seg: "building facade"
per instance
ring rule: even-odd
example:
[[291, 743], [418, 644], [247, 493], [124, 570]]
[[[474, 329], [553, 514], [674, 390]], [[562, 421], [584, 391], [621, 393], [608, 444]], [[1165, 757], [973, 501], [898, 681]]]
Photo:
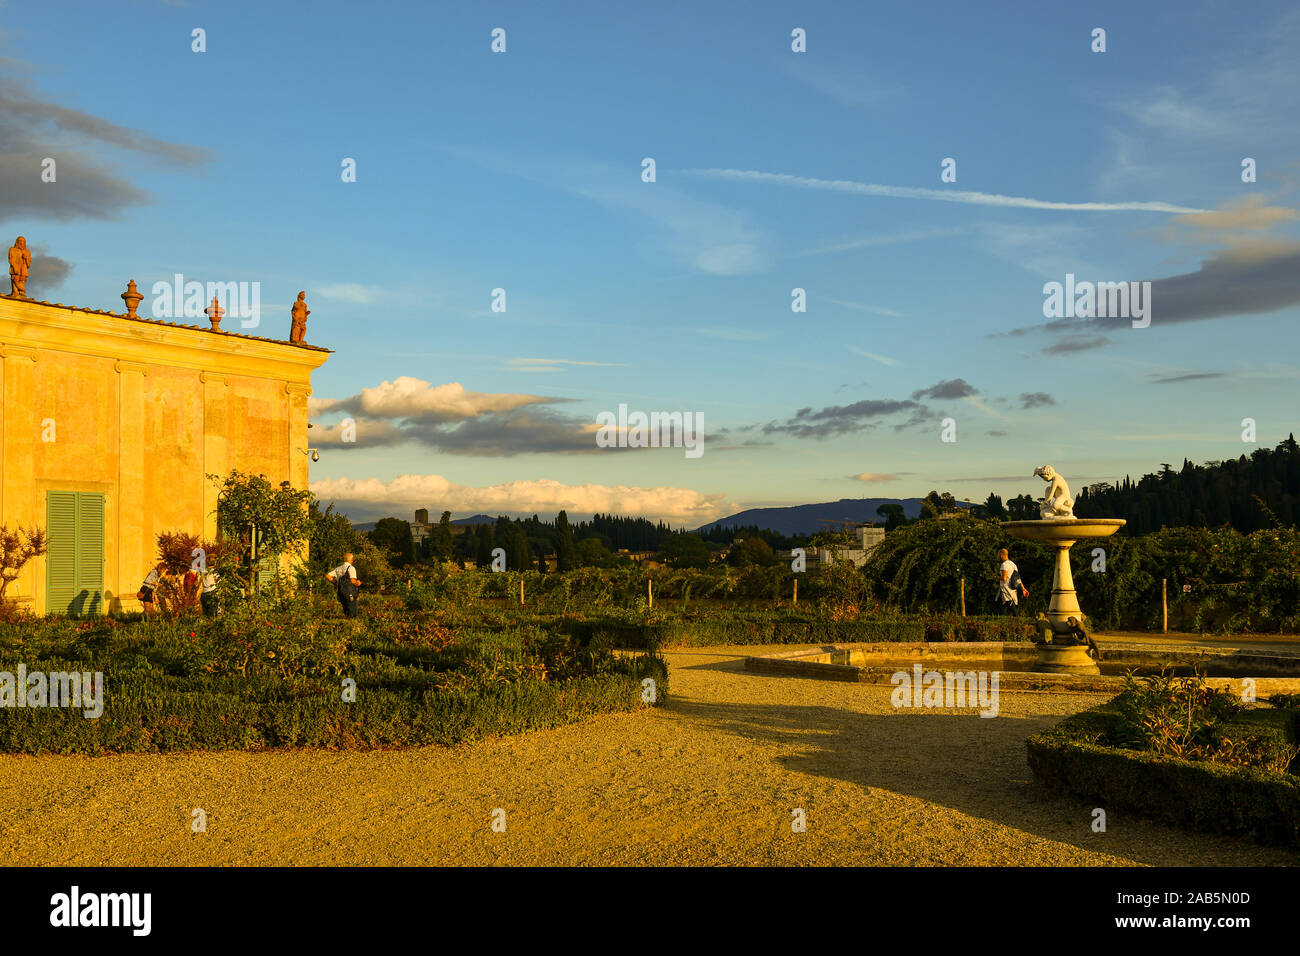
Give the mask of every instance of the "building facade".
[[310, 376], [329, 356], [329, 349], [9, 296], [0, 299], [0, 525], [42, 528], [48, 536], [48, 554], [29, 563], [8, 596], [37, 613], [139, 609], [134, 595], [157, 558], [156, 534], [173, 530], [216, 537], [217, 484], [204, 476], [238, 470], [306, 489], [310, 459], [307, 398], [311, 393]]
[[425, 540], [432, 532], [432, 526], [429, 521], [429, 513], [427, 509], [417, 509], [414, 513], [414, 519], [410, 524], [411, 532], [416, 554], [419, 554]]

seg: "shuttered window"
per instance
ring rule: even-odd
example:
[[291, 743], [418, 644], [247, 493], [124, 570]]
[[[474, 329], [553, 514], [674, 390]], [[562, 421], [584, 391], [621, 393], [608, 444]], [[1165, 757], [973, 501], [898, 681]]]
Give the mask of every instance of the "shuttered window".
[[46, 601], [47, 612], [77, 615], [100, 614], [103, 610], [104, 532], [104, 494], [63, 491], [46, 491], [47, 510]]

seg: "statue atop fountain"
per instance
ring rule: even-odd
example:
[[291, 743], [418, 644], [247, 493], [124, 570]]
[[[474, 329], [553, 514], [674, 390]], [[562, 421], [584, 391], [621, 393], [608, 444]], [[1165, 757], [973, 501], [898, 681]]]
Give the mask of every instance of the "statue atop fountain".
[[1050, 603], [1047, 610], [1035, 623], [1034, 643], [1038, 645], [1038, 659], [1034, 670], [1057, 673], [1098, 674], [1099, 652], [1090, 634], [1074, 588], [1069, 556], [1069, 549], [1077, 540], [1110, 537], [1126, 524], [1123, 519], [1103, 518], [1078, 518], [1073, 515], [1074, 500], [1066, 482], [1050, 464], [1035, 468], [1033, 473], [1048, 483], [1046, 494], [1039, 502], [1040, 519], [1003, 522], [1003, 528], [1013, 537], [1047, 544], [1056, 550]]
[[1040, 500], [1040, 519], [1047, 520], [1066, 518], [1074, 519], [1073, 510], [1074, 500], [1071, 495], [1069, 486], [1050, 464], [1035, 469], [1034, 474], [1048, 482], [1048, 488], [1045, 497]]

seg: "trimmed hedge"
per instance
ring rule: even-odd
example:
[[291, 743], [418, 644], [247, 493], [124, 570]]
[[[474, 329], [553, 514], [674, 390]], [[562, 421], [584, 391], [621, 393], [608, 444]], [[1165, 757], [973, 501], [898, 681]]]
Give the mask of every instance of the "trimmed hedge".
[[[1273, 770], [1184, 759], [1106, 745], [1119, 714], [1110, 704], [1072, 716], [1051, 729], [1027, 739], [1027, 758], [1033, 775], [1050, 788], [1127, 809], [1167, 824], [1204, 832], [1251, 835], [1261, 842], [1300, 846], [1300, 776]], [[1268, 749], [1290, 747], [1295, 739], [1295, 713], [1260, 709], [1249, 711], [1221, 725], [1221, 730], [1256, 735]]]
[[[85, 718], [81, 711], [52, 708], [0, 708], [0, 751], [30, 753], [110, 753], [310, 747], [333, 749], [450, 744], [567, 725], [595, 714], [636, 710], [642, 707], [642, 678], [655, 680], [657, 704], [667, 697], [667, 667], [660, 658], [644, 655], [618, 660], [601, 673], [560, 681], [523, 680], [479, 686], [430, 688], [429, 680], [359, 678], [355, 703], [342, 701], [342, 683], [286, 682], [267, 675], [236, 677], [181, 676], [145, 671], [118, 671], [109, 663], [88, 668], [85, 662], [39, 661], [39, 668], [51, 670], [105, 669], [104, 708], [100, 718]], [[17, 664], [0, 662], [0, 670], [14, 671]]]
[[975, 642], [996, 641], [1029, 641], [1033, 626], [1028, 620], [1004, 617], [916, 616], [867, 617], [840, 621], [808, 617], [732, 614], [724, 618], [706, 618], [639, 624], [607, 619], [561, 622], [561, 626], [578, 641], [607, 641], [614, 646], [629, 648], [729, 645], [906, 642], [939, 641]]

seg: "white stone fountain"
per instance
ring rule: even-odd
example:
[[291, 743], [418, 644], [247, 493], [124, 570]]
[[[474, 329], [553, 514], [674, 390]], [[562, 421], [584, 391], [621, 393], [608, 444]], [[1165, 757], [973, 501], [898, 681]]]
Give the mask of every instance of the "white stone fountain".
[[1040, 520], [1002, 522], [1003, 526], [1014, 537], [1051, 544], [1057, 549], [1050, 605], [1046, 615], [1040, 615], [1035, 642], [1038, 646], [1038, 659], [1034, 669], [1041, 672], [1084, 674], [1099, 674], [1097, 649], [1085, 627], [1085, 617], [1080, 608], [1073, 582], [1069, 556], [1069, 549], [1077, 540], [1110, 536], [1127, 523], [1122, 519], [1080, 519], [1073, 516], [1073, 500], [1066, 482], [1049, 464], [1036, 469], [1033, 473], [1048, 482], [1047, 494], [1040, 502]]

